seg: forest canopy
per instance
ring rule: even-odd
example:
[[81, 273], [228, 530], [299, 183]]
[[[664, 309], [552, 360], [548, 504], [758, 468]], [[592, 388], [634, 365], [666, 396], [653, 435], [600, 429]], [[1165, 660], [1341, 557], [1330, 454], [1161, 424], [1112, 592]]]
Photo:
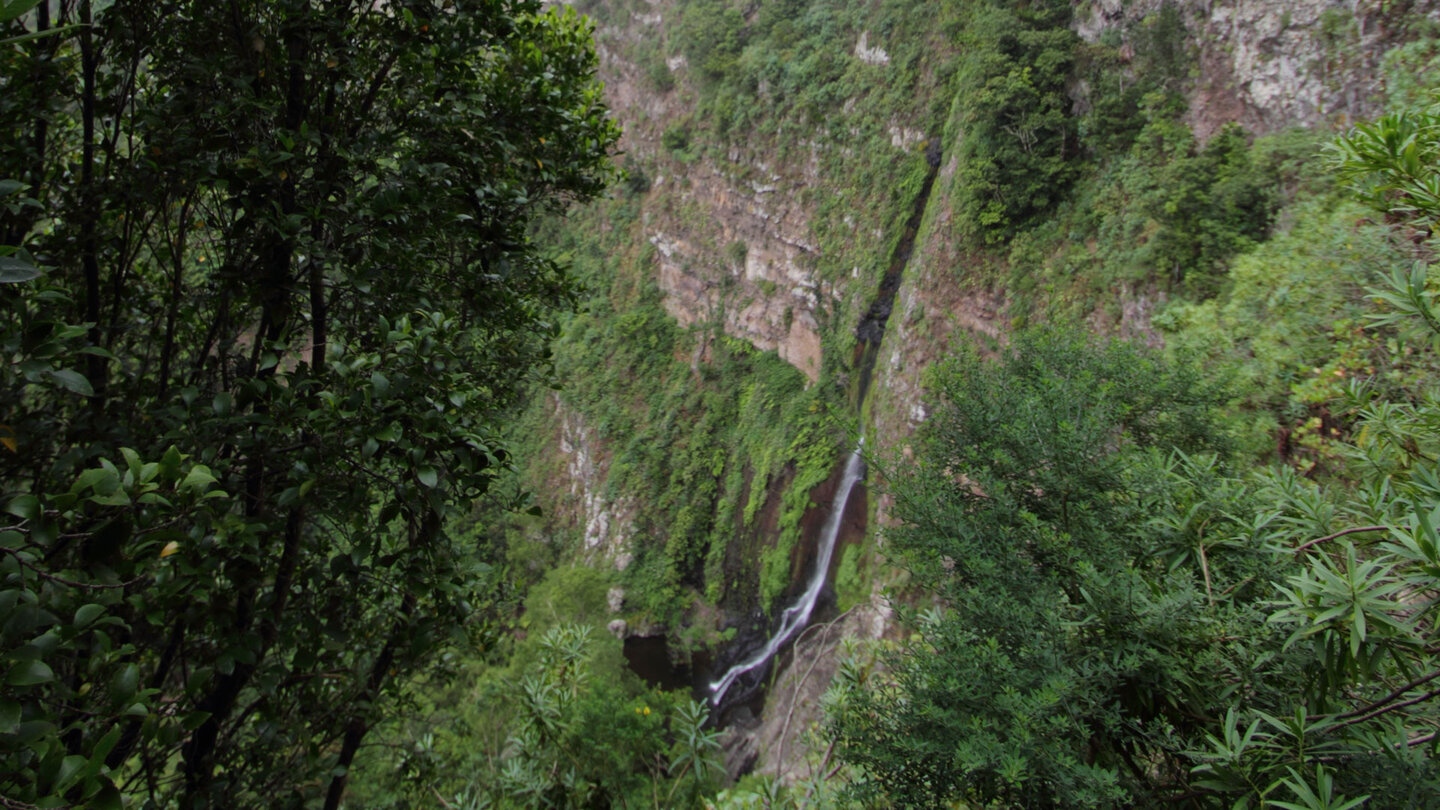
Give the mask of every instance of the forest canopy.
[[619, 135], [602, 102], [588, 21], [528, 0], [387, 3], [238, 0], [227, 4], [6, 0], [0, 11], [0, 126], [13, 136], [0, 141], [0, 488], [7, 519], [0, 530], [0, 792], [7, 806], [338, 807], [355, 752], [403, 679], [429, 665], [440, 647], [486, 634], [494, 573], [476, 565], [450, 527], [482, 497], [522, 507], [497, 481], [511, 462], [498, 425], [526, 385], [545, 376], [556, 312], [575, 300], [570, 275], [530, 242], [528, 227], [537, 216], [598, 195], [613, 175], [609, 157]]

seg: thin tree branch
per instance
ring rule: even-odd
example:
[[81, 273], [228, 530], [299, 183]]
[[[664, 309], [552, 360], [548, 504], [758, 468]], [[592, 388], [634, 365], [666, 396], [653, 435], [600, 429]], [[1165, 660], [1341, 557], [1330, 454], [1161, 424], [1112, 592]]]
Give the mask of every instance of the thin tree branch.
[[1400, 697], [1406, 693], [1440, 676], [1440, 669], [1429, 674], [1416, 679], [1395, 690], [1382, 699], [1360, 709], [1339, 715], [1339, 720], [1368, 713]]
[[1197, 545], [1208, 602], [1212, 608], [1215, 606], [1215, 598], [1213, 593], [1210, 574], [1208, 568], [1208, 562], [1203, 541], [1200, 541]]
[[1393, 527], [1385, 526], [1368, 526], [1364, 527], [1354, 527], [1347, 529], [1319, 538], [1311, 540], [1295, 548], [1292, 553], [1299, 553], [1319, 544], [1333, 540], [1346, 535], [1358, 533], [1381, 531], [1388, 531]]
[[1340, 724], [1341, 727], [1363, 722], [1393, 711], [1430, 700], [1440, 695], [1440, 689], [1436, 689], [1418, 697], [1410, 700], [1392, 704], [1367, 714], [1346, 721]]
[[143, 575], [122, 583], [114, 584], [106, 584], [84, 583], [67, 579], [47, 572], [28, 561], [15, 549], [0, 547], [0, 551], [11, 554], [21, 566], [32, 571], [43, 579], [70, 587], [91, 590], [108, 590], [123, 589], [135, 584], [144, 579]]
[[[822, 637], [828, 637], [829, 630], [855, 610], [861, 605], [856, 605], [830, 621], [822, 624], [814, 625], [805, 629], [796, 640], [791, 648], [793, 653], [798, 653], [805, 638], [812, 630], [822, 630]], [[783, 762], [787, 738], [791, 721], [798, 703], [792, 700], [790, 708], [788, 712], [780, 734], [776, 759], [778, 765]], [[804, 686], [820, 660], [819, 656], [815, 656], [804, 674], [795, 685], [793, 694], [798, 697], [801, 690]]]

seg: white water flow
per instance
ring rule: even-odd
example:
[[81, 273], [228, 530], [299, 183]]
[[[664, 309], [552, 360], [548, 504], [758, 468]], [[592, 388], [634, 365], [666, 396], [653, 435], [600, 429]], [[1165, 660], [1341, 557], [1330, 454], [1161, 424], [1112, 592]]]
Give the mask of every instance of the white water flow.
[[761, 666], [773, 657], [796, 632], [805, 626], [823, 587], [840, 529], [843, 514], [854, 486], [863, 475], [862, 449], [864, 441], [863, 436], [849, 458], [840, 484], [834, 496], [823, 530], [814, 570], [806, 589], [797, 601], [782, 613], [780, 626], [764, 647], [744, 661], [732, 667], [719, 679], [710, 684], [712, 704], [718, 705], [726, 692], [737, 678]]

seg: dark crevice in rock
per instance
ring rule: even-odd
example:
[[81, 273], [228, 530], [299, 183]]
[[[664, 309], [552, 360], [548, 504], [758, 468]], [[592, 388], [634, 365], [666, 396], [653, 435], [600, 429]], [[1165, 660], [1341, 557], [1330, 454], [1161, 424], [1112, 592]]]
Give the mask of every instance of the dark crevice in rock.
[[887, 322], [891, 314], [904, 270], [909, 262], [939, 168], [941, 159], [940, 142], [937, 138], [930, 141], [925, 152], [929, 169], [913, 204], [911, 212], [879, 286], [878, 292], [856, 330], [857, 341], [852, 362], [852, 370], [856, 376], [851, 393], [852, 403], [858, 412], [862, 409], [870, 386], [874, 367]]

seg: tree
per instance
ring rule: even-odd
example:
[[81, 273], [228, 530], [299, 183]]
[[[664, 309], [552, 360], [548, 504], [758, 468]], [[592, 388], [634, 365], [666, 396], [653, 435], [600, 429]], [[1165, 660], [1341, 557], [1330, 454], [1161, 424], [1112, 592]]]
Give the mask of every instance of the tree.
[[1170, 493], [1164, 485], [1170, 449], [1200, 451], [1218, 445], [1212, 417], [1217, 395], [1187, 367], [1173, 367], [1122, 343], [1096, 344], [1075, 335], [1044, 331], [1019, 335], [996, 362], [971, 352], [947, 364], [935, 376], [940, 405], [932, 418], [917, 467], [892, 481], [897, 517], [904, 522], [889, 545], [940, 607], [913, 619], [917, 633], [880, 679], [850, 691], [839, 703], [836, 727], [843, 758], [865, 769], [869, 785], [903, 806], [940, 806], [956, 799], [1036, 807], [1113, 806], [1148, 788], [1147, 769], [1171, 770], [1167, 738], [1178, 725], [1189, 724], [1179, 700], [1203, 676], [1184, 667], [1217, 631], [1202, 616], [1206, 595], [1158, 559], [1146, 524]]
[[27, 18], [39, 30], [79, 22], [79, 33], [8, 46], [0, 57], [0, 118], [23, 137], [0, 144], [0, 176], [9, 176], [0, 225], [10, 257], [46, 268], [42, 279], [0, 288], [0, 338], [8, 436], [0, 467], [11, 524], [0, 529], [0, 602], [8, 606], [0, 652], [0, 793], [8, 802], [117, 805], [125, 795], [163, 806], [339, 806], [352, 757], [401, 679], [452, 638], [485, 629], [471, 605], [492, 574], [472, 568], [446, 526], [478, 497], [496, 498], [508, 460], [500, 424], [526, 384], [544, 373], [553, 311], [573, 301], [571, 280], [526, 237], [535, 216], [599, 194], [613, 174], [607, 157], [619, 134], [601, 104], [588, 23], [528, 0], [375, 3], [296, 0], [102, 4], [68, 0]]
[[684, 5], [677, 37], [689, 64], [707, 82], [720, 82], [735, 71], [737, 60], [744, 44], [745, 21], [740, 12], [723, 0], [700, 0]]
[[1061, 199], [1076, 175], [1078, 150], [1075, 122], [1067, 115], [1071, 102], [1066, 92], [1079, 38], [1069, 29], [1070, 5], [1046, 1], [1015, 8], [995, 3], [978, 4], [971, 13], [962, 42], [964, 54], [955, 78], [959, 130], [951, 138], [958, 143], [957, 204], [967, 236], [983, 236], [987, 243], [1000, 243]]

